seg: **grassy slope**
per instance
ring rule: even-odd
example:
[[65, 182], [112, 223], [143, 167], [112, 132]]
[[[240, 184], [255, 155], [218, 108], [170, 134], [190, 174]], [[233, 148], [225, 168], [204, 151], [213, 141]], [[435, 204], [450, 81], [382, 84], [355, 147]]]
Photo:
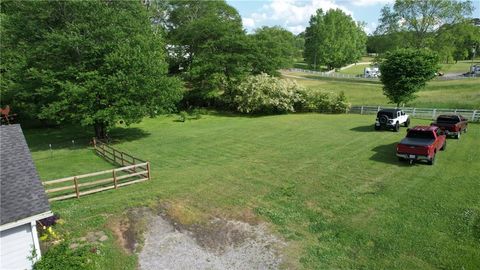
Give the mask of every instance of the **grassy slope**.
[[343, 70], [341, 70], [337, 73], [343, 74], [355, 75], [364, 75], [364, 70], [365, 68], [370, 66], [370, 64], [358, 64]]
[[[418, 93], [418, 98], [411, 102], [408, 106], [435, 108], [449, 108], [480, 109], [480, 79], [470, 79], [443, 81], [430, 81], [425, 88]], [[349, 101], [354, 105], [387, 105], [389, 100], [383, 95], [381, 82], [375, 81], [361, 81], [349, 79], [340, 79], [324, 78], [308, 74], [291, 72], [283, 72], [287, 75], [309, 78], [309, 80], [296, 79], [299, 83], [312, 90], [327, 91], [338, 93], [344, 91]]]
[[[449, 73], [464, 73], [469, 72], [471, 68], [472, 62], [473, 61], [464, 60], [466, 61], [459, 61], [456, 63], [446, 64], [442, 64], [440, 69], [442, 72]], [[474, 64], [480, 64], [480, 61], [476, 60], [472, 63]]]
[[[479, 149], [475, 146], [480, 138], [480, 125], [471, 125], [469, 132], [461, 141], [449, 140], [448, 151], [440, 153], [435, 166], [421, 165], [410, 166], [398, 162], [394, 155], [394, 145], [404, 136], [404, 128], [400, 133], [372, 131], [372, 116], [348, 115], [297, 114], [254, 118], [221, 116], [208, 116], [199, 120], [177, 123], [171, 118], [148, 119], [130, 129], [115, 130], [114, 135], [125, 139], [116, 146], [152, 162], [153, 181], [53, 204], [52, 208], [67, 220], [61, 229], [76, 237], [93, 230], [103, 230], [109, 219], [116, 216], [127, 208], [141, 205], [154, 206], [160, 201], [169, 201], [182, 207], [191, 218], [201, 220], [203, 215], [223, 215], [239, 219], [247, 210], [251, 210], [272, 224], [273, 229], [290, 242], [287, 252], [292, 263], [302, 265], [307, 268], [342, 268], [409, 269], [458, 268], [473, 269], [480, 264], [480, 186], [478, 179], [480, 167]], [[40, 176], [51, 179], [108, 166], [87, 149], [54, 150], [53, 159], [44, 158], [49, 154], [45, 144], [69, 140], [79, 131], [71, 128], [65, 131], [55, 130], [25, 130]], [[100, 268], [119, 269], [134, 269], [135, 257], [123, 255], [110, 239], [100, 262]], [[416, 120], [412, 124], [427, 124], [428, 122]]]

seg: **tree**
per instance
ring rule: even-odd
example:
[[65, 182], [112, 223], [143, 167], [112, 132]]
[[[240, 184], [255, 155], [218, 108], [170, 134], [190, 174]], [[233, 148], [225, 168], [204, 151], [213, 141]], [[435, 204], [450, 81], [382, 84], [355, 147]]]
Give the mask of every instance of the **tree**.
[[50, 2], [40, 1], [28, 2], [2, 1], [2, 15], [5, 19], [2, 24], [2, 52], [10, 57], [3, 59], [6, 75], [10, 81], [8, 90], [1, 90], [11, 94], [13, 105], [36, 117], [58, 123], [72, 122], [79, 123], [83, 126], [93, 126], [97, 137], [105, 138], [109, 129], [119, 122], [123, 122], [128, 125], [140, 121], [145, 115], [153, 116], [159, 113], [173, 109], [182, 96], [180, 81], [166, 76], [167, 68], [162, 38], [151, 24], [145, 9], [138, 1], [68, 1]]
[[253, 51], [254, 57], [252, 58], [253, 64], [253, 73], [255, 74], [266, 73], [272, 75], [279, 75], [277, 69], [291, 67], [293, 64], [294, 58], [297, 52], [295, 46], [297, 41], [294, 35], [290, 32], [280, 27], [266, 27], [266, 26], [256, 30], [254, 34], [250, 36], [253, 40]]
[[461, 60], [470, 59], [472, 49], [473, 49], [480, 44], [480, 28], [474, 25], [472, 21], [464, 21], [454, 24], [446, 24], [441, 27], [434, 33], [433, 37], [435, 41], [435, 45], [432, 49], [438, 53], [442, 62], [447, 63], [452, 60], [458, 61]]
[[401, 32], [410, 33], [404, 41], [404, 43], [417, 48], [421, 48], [433, 45], [433, 40], [431, 34], [437, 30], [443, 25], [448, 24], [452, 25], [461, 22], [468, 16], [472, 14], [473, 6], [471, 1], [439, 0], [427, 0], [423, 1], [411, 0], [396, 0], [392, 8], [387, 5], [382, 9], [378, 27], [375, 32], [376, 35], [383, 34], [388, 34]]
[[367, 36], [367, 41], [366, 45], [368, 53], [373, 53], [382, 54], [388, 51], [392, 51], [406, 46], [403, 42], [405, 39], [405, 33], [400, 32], [398, 33], [381, 34], [375, 35], [376, 34]]
[[432, 51], [425, 49], [400, 49], [395, 51], [386, 53], [385, 58], [380, 62], [381, 81], [383, 84], [383, 92], [391, 102], [396, 104], [398, 108], [401, 103], [407, 103], [415, 98], [415, 93], [425, 87], [427, 81], [433, 78], [438, 70], [438, 56]]
[[187, 94], [186, 99], [189, 104], [204, 105], [212, 105], [221, 94], [231, 83], [251, 72], [251, 43], [243, 29], [241, 18], [237, 11], [224, 1], [191, 1], [176, 0], [168, 2], [165, 28], [166, 26], [168, 37], [170, 72], [181, 74], [189, 84], [190, 88]]
[[365, 52], [366, 36], [361, 24], [354, 21], [351, 16], [347, 15], [339, 9], [329, 11], [325, 13], [320, 9], [310, 19], [309, 25], [305, 32], [305, 60], [311, 65], [315, 66], [322, 65], [326, 65], [329, 69], [342, 67], [346, 64], [358, 61]]

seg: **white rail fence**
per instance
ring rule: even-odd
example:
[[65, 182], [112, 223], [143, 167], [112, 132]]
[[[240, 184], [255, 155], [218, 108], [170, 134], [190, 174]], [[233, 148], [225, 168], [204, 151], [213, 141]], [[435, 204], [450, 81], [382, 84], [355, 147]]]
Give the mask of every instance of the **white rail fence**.
[[[287, 71], [294, 72], [299, 72], [311, 74], [321, 77], [338, 78], [355, 79], [362, 80], [366, 80], [379, 81], [379, 77], [366, 77], [363, 75], [355, 75], [338, 73], [329, 71], [330, 72], [323, 72], [311, 70], [302, 69], [298, 68], [291, 68]], [[468, 79], [472, 79], [476, 78], [476, 74], [471, 77], [461, 76], [451, 76], [447, 75], [445, 76], [438, 76], [433, 79], [436, 80], [455, 80]]]
[[[454, 109], [446, 109], [426, 108], [422, 108], [402, 107], [401, 109], [407, 114], [415, 118], [426, 119], [430, 119], [434, 120], [438, 115], [445, 114], [457, 114], [461, 115], [466, 118], [470, 121], [475, 122], [480, 122], [480, 110]], [[394, 109], [394, 107], [370, 106], [352, 106], [348, 113], [369, 114], [375, 114], [382, 109]]]

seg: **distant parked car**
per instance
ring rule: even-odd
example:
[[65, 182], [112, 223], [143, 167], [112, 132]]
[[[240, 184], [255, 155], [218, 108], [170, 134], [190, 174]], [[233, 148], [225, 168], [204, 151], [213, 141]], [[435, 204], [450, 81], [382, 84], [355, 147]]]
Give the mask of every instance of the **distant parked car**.
[[381, 74], [379, 68], [375, 66], [376, 67], [366, 67], [364, 70], [364, 77], [367, 78], [378, 78]]
[[379, 130], [382, 128], [392, 129], [397, 132], [399, 131], [400, 127], [400, 125], [405, 125], [403, 126], [408, 127], [410, 124], [410, 119], [408, 115], [404, 113], [401, 109], [381, 109], [377, 114], [376, 120], [375, 123], [375, 130]]
[[439, 115], [436, 121], [430, 124], [437, 126], [444, 131], [447, 136], [453, 136], [458, 139], [460, 139], [461, 133], [466, 133], [468, 128], [468, 120], [463, 117], [464, 116], [458, 115]]
[[445, 150], [447, 145], [446, 136], [440, 128], [436, 126], [418, 126], [407, 130], [407, 136], [397, 145], [396, 154], [400, 161], [407, 160], [411, 163], [414, 161], [421, 160], [427, 161], [428, 164], [432, 165], [435, 163], [436, 155], [439, 150]]

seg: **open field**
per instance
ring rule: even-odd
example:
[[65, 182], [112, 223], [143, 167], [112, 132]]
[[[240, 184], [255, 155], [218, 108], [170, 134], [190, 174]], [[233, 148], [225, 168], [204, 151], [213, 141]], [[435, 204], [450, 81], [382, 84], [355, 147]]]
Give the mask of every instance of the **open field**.
[[[441, 68], [440, 70], [445, 73], [464, 73], [469, 72], [472, 64], [472, 61], [466, 60], [462, 61], [458, 61], [457, 63], [445, 64], [441, 64]], [[474, 59], [473, 64], [480, 64], [480, 61]]]
[[[435, 166], [399, 163], [394, 155], [395, 144], [404, 136], [405, 128], [398, 133], [386, 131], [373, 132], [373, 116], [349, 115], [294, 114], [281, 116], [247, 117], [228, 115], [212, 115], [183, 123], [175, 122], [174, 116], [146, 120], [129, 128], [117, 128], [111, 135], [118, 139], [115, 147], [152, 162], [153, 180], [123, 188], [60, 202], [53, 202], [52, 207], [66, 222], [57, 229], [71, 237], [83, 236], [90, 231], [104, 230], [112, 237], [109, 224], [129, 208], [140, 206], [156, 207], [164, 201], [176, 206], [178, 218], [190, 222], [203, 222], [213, 216], [220, 216], [242, 220], [251, 213], [270, 223], [272, 231], [288, 242], [286, 268], [353, 269], [475, 269], [480, 263], [480, 185], [478, 178], [480, 167], [480, 153], [477, 146], [480, 139], [480, 124], [471, 124], [469, 131], [460, 141], [448, 139], [448, 150], [440, 153]], [[45, 180], [111, 167], [85, 147], [70, 148], [66, 146], [49, 151], [48, 144], [59, 145], [85, 133], [84, 129], [70, 127], [63, 129], [40, 129], [24, 130], [41, 178]], [[110, 236], [101, 252], [98, 269], [135, 269], [136, 256], [126, 256]], [[414, 119], [413, 124], [428, 124], [429, 122]]]
[[351, 67], [347, 68], [343, 70], [338, 71], [338, 73], [344, 74], [355, 75], [355, 76], [360, 75], [364, 75], [364, 70], [366, 67], [370, 67], [370, 64], [358, 64]]
[[[480, 78], [472, 79], [453, 80], [443, 81], [430, 81], [425, 89], [421, 90], [418, 94], [418, 98], [411, 102], [406, 106], [432, 108], [451, 108], [474, 109], [480, 109]], [[388, 105], [388, 99], [383, 95], [382, 88], [382, 84], [378, 81], [347, 79], [340, 79], [320, 77], [311, 74], [296, 72], [283, 72], [284, 75], [298, 77], [296, 78], [289, 77], [296, 80], [301, 84], [314, 91], [325, 91], [337, 93], [344, 91], [349, 101], [354, 105]]]

